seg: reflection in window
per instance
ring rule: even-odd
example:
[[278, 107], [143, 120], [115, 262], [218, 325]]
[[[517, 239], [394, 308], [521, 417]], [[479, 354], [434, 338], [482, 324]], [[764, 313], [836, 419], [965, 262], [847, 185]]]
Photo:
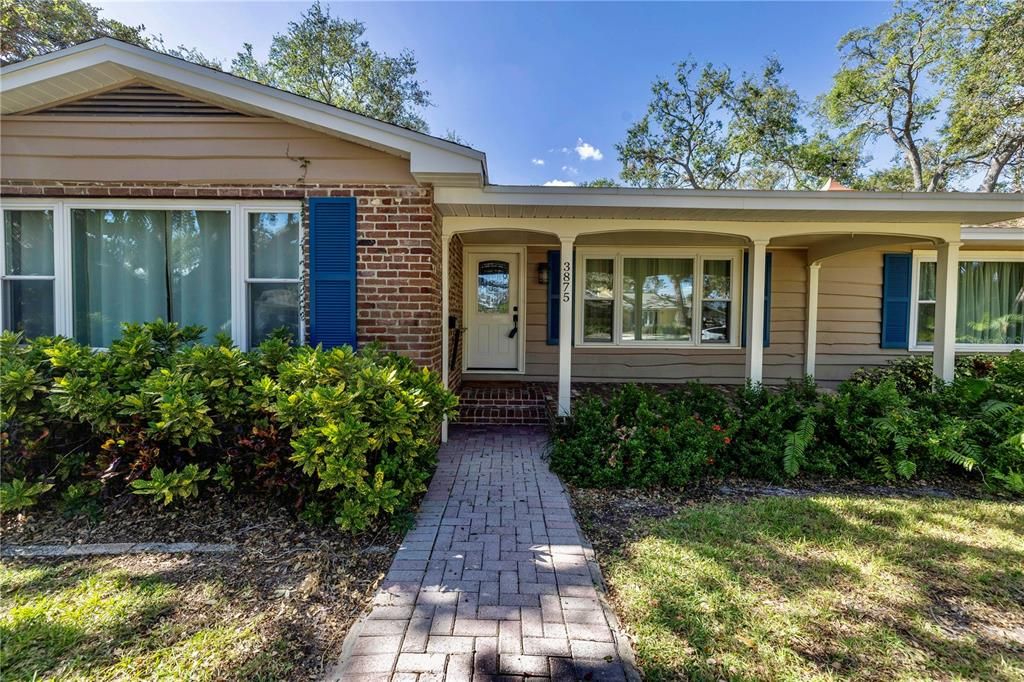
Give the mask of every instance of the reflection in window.
[[613, 330], [614, 286], [614, 259], [586, 259], [583, 302], [583, 341], [608, 342], [612, 340]]
[[731, 320], [732, 260], [703, 260], [703, 285], [701, 319], [701, 343], [729, 343], [731, 339], [730, 320]]
[[693, 284], [694, 268], [693, 259], [661, 258], [623, 258], [623, 286], [622, 341], [689, 341], [692, 334]]
[[205, 329], [203, 340], [210, 343], [219, 332], [230, 333], [230, 212], [216, 210], [200, 211], [72, 209], [72, 275], [74, 336], [80, 343], [104, 348], [120, 335], [121, 322], [145, 322], [162, 319], [185, 325], [202, 325]]
[[[963, 260], [959, 263], [957, 311], [955, 330], [957, 344], [1024, 345], [1024, 261], [979, 261]], [[936, 297], [936, 262], [920, 262], [918, 274], [917, 307], [917, 343], [927, 345], [934, 344]]]
[[300, 248], [300, 214], [295, 212], [255, 212], [249, 214], [249, 273], [247, 285], [249, 312], [249, 342], [251, 346], [257, 345], [281, 328], [296, 342], [301, 341], [299, 299], [301, 253]]
[[477, 279], [477, 299], [478, 313], [507, 314], [509, 309], [509, 262], [496, 260], [479, 261]]
[[2, 272], [2, 300], [4, 329], [21, 331], [28, 337], [54, 335], [54, 261], [53, 212], [48, 210], [4, 210], [4, 235], [5, 259]]

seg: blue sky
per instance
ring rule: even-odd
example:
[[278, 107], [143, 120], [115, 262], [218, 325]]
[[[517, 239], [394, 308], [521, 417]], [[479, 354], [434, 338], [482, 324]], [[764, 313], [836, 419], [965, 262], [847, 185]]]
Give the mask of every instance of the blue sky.
[[[404, 48], [413, 50], [420, 62], [419, 78], [431, 92], [434, 105], [424, 112], [432, 133], [442, 135], [450, 128], [487, 155], [492, 183], [539, 184], [550, 182], [577, 182], [603, 176], [617, 177], [619, 168], [614, 145], [622, 140], [629, 125], [644, 113], [654, 77], [671, 74], [674, 63], [687, 57], [731, 66], [735, 72], [757, 70], [767, 55], [776, 55], [785, 67], [785, 78], [808, 100], [826, 90], [839, 63], [835, 46], [846, 30], [882, 21], [892, 10], [889, 2], [528, 3], [368, 3], [331, 3], [332, 13], [366, 22], [366, 37], [376, 49], [394, 53]], [[264, 56], [274, 33], [279, 32], [308, 6], [308, 2], [100, 2], [104, 15], [134, 24], [144, 23], [150, 32], [162, 34], [168, 45], [187, 44], [228, 63], [243, 42], [252, 42], [258, 55]]]

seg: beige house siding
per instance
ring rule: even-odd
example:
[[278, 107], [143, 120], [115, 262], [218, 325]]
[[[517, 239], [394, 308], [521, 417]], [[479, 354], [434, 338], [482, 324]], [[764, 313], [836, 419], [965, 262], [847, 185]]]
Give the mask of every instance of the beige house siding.
[[899, 249], [876, 249], [847, 254], [823, 261], [820, 269], [816, 372], [817, 381], [826, 385], [846, 379], [857, 368], [883, 365], [894, 357], [908, 354], [907, 350], [881, 348], [881, 334], [883, 254]]
[[[829, 387], [850, 376], [856, 369], [884, 365], [891, 359], [909, 354], [907, 350], [880, 348], [883, 253], [910, 250], [889, 247], [855, 252], [825, 260], [820, 269], [816, 372], [818, 384]], [[712, 383], [737, 384], [744, 382], [745, 349], [716, 349], [706, 348], [669, 349], [573, 348], [572, 381], [587, 382], [603, 381], [618, 382], [636, 381], [671, 382], [698, 380]], [[804, 375], [807, 298], [806, 250], [798, 249], [774, 249], [773, 253], [771, 329], [770, 346], [764, 350], [764, 377], [767, 384], [778, 384]], [[536, 277], [539, 264], [547, 261], [548, 246], [528, 247], [526, 310], [526, 372], [521, 375], [472, 375], [476, 379], [557, 381], [558, 347], [546, 344], [547, 289]]]
[[232, 183], [333, 184], [345, 183], [415, 185], [408, 160], [306, 128], [268, 118], [215, 117], [211, 118], [153, 117], [56, 116], [41, 114], [3, 117], [3, 147], [0, 156], [0, 172], [5, 180], [46, 180], [92, 182], [120, 181], [228, 184]]

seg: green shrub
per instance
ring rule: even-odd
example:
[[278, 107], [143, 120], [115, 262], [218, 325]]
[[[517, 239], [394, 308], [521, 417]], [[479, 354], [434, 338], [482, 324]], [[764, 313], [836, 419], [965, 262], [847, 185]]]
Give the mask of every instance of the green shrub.
[[948, 475], [972, 476], [1016, 495], [1024, 491], [1024, 352], [1016, 351], [1007, 355], [959, 357], [957, 379], [948, 385], [933, 381], [930, 358], [900, 358], [887, 367], [860, 372], [830, 393], [819, 393], [810, 381], [791, 383], [779, 390], [748, 385], [736, 392], [731, 401], [713, 389], [695, 383], [664, 395], [631, 384], [620, 387], [606, 399], [591, 397], [577, 401], [572, 418], [555, 426], [551, 467], [574, 483], [587, 486], [680, 486], [710, 475], [734, 475], [776, 481], [804, 474], [846, 477], [878, 482], [936, 478]]
[[682, 485], [721, 468], [721, 458], [732, 439], [735, 422], [726, 400], [717, 390], [698, 384], [690, 384], [663, 395], [649, 388], [627, 384], [613, 393], [607, 401], [591, 396], [577, 400], [572, 419], [555, 428], [552, 462], [553, 470], [581, 485], [638, 487], [657, 485]]
[[[118, 494], [128, 490], [169, 502], [201, 495], [212, 484], [227, 490], [259, 490], [290, 500], [300, 507], [312, 503], [334, 510], [331, 517], [346, 529], [364, 528], [376, 516], [403, 508], [423, 489], [432, 469], [440, 421], [454, 409], [455, 399], [431, 372], [416, 368], [410, 360], [369, 348], [363, 350], [292, 347], [285, 337], [274, 337], [249, 353], [241, 351], [224, 338], [210, 346], [198, 344], [202, 329], [160, 322], [124, 325], [122, 337], [101, 353], [64, 338], [41, 338], [25, 343], [20, 336], [5, 332], [0, 339], [0, 442], [3, 478], [38, 480], [57, 485], [70, 507], [87, 497]], [[98, 482], [103, 488], [83, 487], [82, 482]]]

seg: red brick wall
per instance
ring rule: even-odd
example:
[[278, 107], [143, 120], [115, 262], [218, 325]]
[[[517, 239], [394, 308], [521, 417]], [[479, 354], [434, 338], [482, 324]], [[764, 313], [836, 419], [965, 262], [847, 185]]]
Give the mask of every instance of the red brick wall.
[[[464, 317], [463, 270], [463, 243], [459, 236], [455, 234], [450, 243], [450, 253], [449, 257], [450, 271], [450, 295], [449, 299], [450, 313], [458, 318], [458, 324], [461, 329], [467, 325]], [[449, 385], [453, 390], [457, 391], [461, 385], [462, 377], [462, 353], [464, 349], [465, 339], [464, 332], [452, 330], [450, 334], [450, 348], [449, 361], [453, 350], [455, 359], [450, 368], [450, 378]], [[458, 348], [454, 346], [458, 337]]]
[[303, 200], [302, 250], [305, 263], [303, 305], [308, 334], [308, 239], [308, 215], [306, 199], [319, 196], [356, 197], [358, 238], [357, 325], [359, 344], [378, 341], [386, 348], [410, 357], [420, 364], [439, 371], [441, 352], [440, 285], [440, 259], [432, 256], [440, 251], [440, 223], [433, 219], [433, 188], [414, 185], [184, 185], [160, 183], [92, 183], [24, 182], [3, 180], [0, 184], [0, 195], [30, 197], [102, 197], [125, 198], [280, 199]]

